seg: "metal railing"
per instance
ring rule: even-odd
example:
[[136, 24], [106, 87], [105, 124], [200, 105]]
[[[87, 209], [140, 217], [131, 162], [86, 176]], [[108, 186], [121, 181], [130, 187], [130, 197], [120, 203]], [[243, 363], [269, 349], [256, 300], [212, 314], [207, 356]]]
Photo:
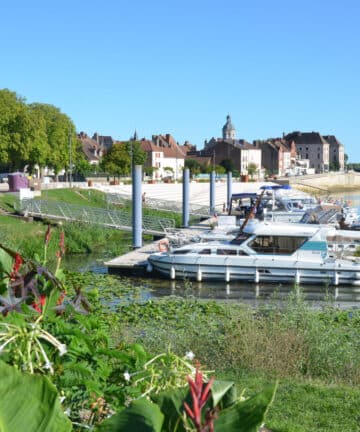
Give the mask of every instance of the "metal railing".
[[[20, 212], [25, 215], [34, 216], [45, 218], [59, 219], [71, 221], [79, 221], [89, 223], [102, 225], [122, 230], [131, 231], [133, 225], [131, 213], [125, 210], [118, 210], [98, 208], [82, 206], [61, 202], [44, 200], [29, 199], [25, 199], [19, 202]], [[143, 232], [147, 234], [160, 235], [164, 234], [167, 229], [175, 228], [175, 223], [174, 219], [168, 218], [158, 217], [150, 215], [144, 215], [142, 221]]]

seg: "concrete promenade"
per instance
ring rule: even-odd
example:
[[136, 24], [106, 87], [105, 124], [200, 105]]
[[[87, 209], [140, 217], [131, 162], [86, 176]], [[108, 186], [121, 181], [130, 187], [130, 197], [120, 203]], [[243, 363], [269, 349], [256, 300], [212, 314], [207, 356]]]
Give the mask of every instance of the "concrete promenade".
[[[159, 183], [157, 184], [142, 184], [142, 192], [145, 192], [147, 198], [182, 202], [182, 183]], [[189, 186], [190, 192], [189, 200], [191, 204], [196, 204], [204, 206], [209, 206], [210, 200], [210, 183], [201, 183], [191, 182]], [[268, 182], [251, 182], [247, 183], [239, 182], [232, 182], [232, 193], [253, 192], [258, 192], [259, 188], [264, 184], [268, 185], [275, 184]], [[227, 182], [216, 182], [215, 187], [215, 206], [218, 211], [221, 211], [223, 205], [227, 200]], [[93, 187], [104, 192], [112, 193], [116, 193], [129, 196], [131, 198], [132, 189], [130, 185], [109, 186], [109, 185], [95, 183]]]

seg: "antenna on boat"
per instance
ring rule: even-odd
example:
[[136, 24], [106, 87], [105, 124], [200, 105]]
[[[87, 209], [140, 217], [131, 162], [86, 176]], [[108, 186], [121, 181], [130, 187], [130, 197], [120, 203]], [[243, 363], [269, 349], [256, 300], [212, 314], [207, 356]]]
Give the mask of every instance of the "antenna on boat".
[[259, 205], [265, 192], [265, 188], [258, 197], [249, 212], [240, 228], [240, 232], [241, 234], [243, 230], [247, 224], [250, 218], [251, 218], [254, 216], [255, 210]]

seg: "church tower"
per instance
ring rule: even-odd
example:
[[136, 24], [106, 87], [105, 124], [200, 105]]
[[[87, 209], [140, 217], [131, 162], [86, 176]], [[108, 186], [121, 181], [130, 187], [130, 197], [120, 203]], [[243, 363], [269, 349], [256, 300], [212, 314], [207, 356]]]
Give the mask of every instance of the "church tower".
[[231, 122], [231, 118], [228, 114], [226, 124], [223, 126], [222, 131], [222, 138], [225, 139], [235, 139], [236, 137], [235, 129], [232, 123]]

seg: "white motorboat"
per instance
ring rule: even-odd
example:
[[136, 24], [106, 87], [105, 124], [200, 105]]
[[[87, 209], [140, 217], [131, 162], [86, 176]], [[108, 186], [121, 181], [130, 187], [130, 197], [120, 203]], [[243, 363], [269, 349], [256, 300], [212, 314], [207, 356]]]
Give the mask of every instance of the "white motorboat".
[[333, 285], [360, 285], [360, 263], [354, 260], [337, 258], [329, 256], [327, 237], [337, 234], [334, 228], [325, 226], [287, 223], [261, 222], [250, 220], [241, 233], [229, 241], [216, 241], [192, 243], [162, 252], [151, 254], [148, 259], [148, 270], [157, 272], [171, 279], [195, 279], [199, 281], [206, 280], [222, 280], [228, 282], [238, 280], [250, 281], [257, 283], [261, 282], [310, 283], [317, 283]]

